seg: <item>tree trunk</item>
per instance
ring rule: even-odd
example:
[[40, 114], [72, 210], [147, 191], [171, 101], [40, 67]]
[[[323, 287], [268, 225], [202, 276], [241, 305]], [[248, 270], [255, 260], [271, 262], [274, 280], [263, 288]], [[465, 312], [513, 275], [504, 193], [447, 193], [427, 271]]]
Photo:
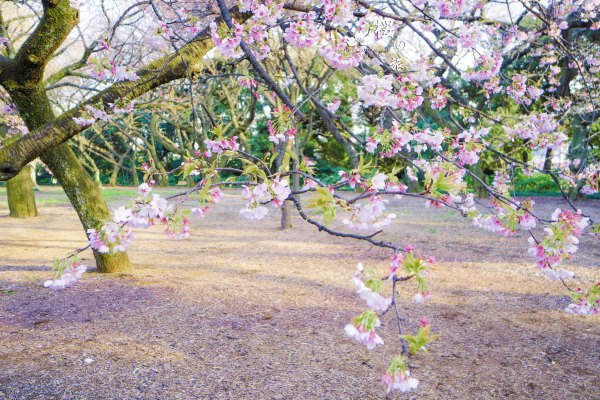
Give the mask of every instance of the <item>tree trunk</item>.
[[168, 188], [169, 186], [169, 179], [167, 175], [161, 175], [158, 175], [158, 181], [159, 187], [164, 188]]
[[21, 170], [17, 176], [7, 181], [7, 193], [10, 217], [19, 218], [36, 217], [38, 214], [35, 202], [34, 191], [33, 192], [34, 185], [31, 178], [31, 171], [32, 167], [29, 163]]
[[[77, 213], [85, 229], [99, 229], [110, 217], [110, 213], [99, 188], [87, 173], [74, 153], [67, 144], [61, 144], [43, 155], [42, 159], [54, 174], [65, 191]], [[97, 266], [99, 271], [109, 273], [126, 271], [132, 268], [127, 253], [123, 252], [103, 254], [94, 251]]]
[[37, 182], [36, 163], [36, 161], [34, 161], [29, 163], [30, 169], [30, 175], [34, 190], [35, 189], [39, 189]]
[[137, 172], [137, 170], [134, 159], [135, 158], [135, 154], [134, 152], [134, 157], [132, 158], [131, 165], [132, 177], [134, 186], [137, 187], [140, 185], [139, 178]]
[[552, 167], [552, 163], [553, 153], [551, 148], [548, 148], [546, 151], [543, 168], [543, 170], [548, 171], [550, 171]]
[[[572, 118], [572, 137], [569, 145], [567, 157], [575, 164], [571, 168], [572, 172], [576, 173], [584, 169], [588, 163], [589, 151], [589, 144], [587, 139], [588, 131], [582, 124], [580, 116], [576, 116]], [[569, 195], [570, 200], [574, 201], [582, 197], [581, 193], [579, 191], [584, 184], [581, 182], [574, 187], [570, 188]]]
[[96, 168], [94, 171], [94, 176], [93, 178], [96, 184], [100, 187], [102, 187], [101, 176], [99, 169]]
[[[485, 187], [480, 183], [477, 180], [473, 179], [473, 187], [475, 194], [477, 198], [488, 198], [489, 194]], [[471, 172], [485, 182], [485, 175], [479, 162], [469, 168]]]
[[[282, 207], [281, 211], [281, 224], [280, 228], [283, 230], [290, 229], [292, 228], [292, 221], [291, 217], [292, 201], [285, 201]], [[300, 186], [300, 178], [299, 174], [292, 174], [292, 191], [295, 192], [299, 190]], [[292, 169], [297, 171], [298, 167], [298, 162], [294, 160], [292, 163]], [[298, 155], [298, 152], [295, 153]]]
[[[49, 168], [64, 190], [76, 211], [85, 229], [100, 229], [105, 222], [110, 219], [110, 213], [99, 188], [89, 175], [76, 155], [66, 142], [44, 153], [40, 158]], [[9, 92], [18, 109], [20, 114], [30, 131], [35, 129], [53, 120], [54, 116], [51, 105], [43, 87], [18, 87]], [[100, 272], [116, 272], [129, 270], [131, 266], [127, 253], [121, 252], [110, 254], [101, 254], [94, 251], [97, 267]], [[30, 180], [28, 173], [26, 177]]]
[[84, 149], [81, 141], [78, 142], [79, 147], [78, 148], [81, 155], [80, 159], [84, 167], [92, 174], [94, 182], [101, 188], [102, 186], [100, 171], [95, 162], [93, 158]]
[[113, 187], [117, 186], [117, 182], [118, 174], [120, 171], [120, 167], [118, 164], [114, 164], [110, 179], [109, 180], [109, 186]]
[[285, 201], [281, 208], [281, 224], [280, 229], [284, 230], [293, 228], [292, 227], [291, 214], [291, 201], [287, 200], [289, 201]]

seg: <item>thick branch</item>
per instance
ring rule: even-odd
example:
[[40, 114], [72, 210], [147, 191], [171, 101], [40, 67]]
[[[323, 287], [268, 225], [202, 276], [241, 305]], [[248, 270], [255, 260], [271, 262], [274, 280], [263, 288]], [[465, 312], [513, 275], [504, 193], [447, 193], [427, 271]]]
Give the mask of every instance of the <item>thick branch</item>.
[[44, 14], [40, 22], [35, 30], [22, 45], [19, 50], [14, 59], [15, 74], [6, 78], [13, 79], [20, 83], [31, 82], [35, 84], [41, 81], [46, 64], [64, 41], [72, 29], [76, 26], [79, 21], [79, 12], [71, 8], [69, 0], [43, 0]]
[[[206, 29], [175, 53], [153, 62], [138, 72], [140, 79], [133, 82], [128, 81], [116, 83], [77, 107], [60, 116], [50, 123], [43, 126], [0, 149], [0, 181], [8, 180], [16, 175], [22, 167], [48, 150], [64, 142], [86, 129], [73, 121], [73, 117], [80, 115], [86, 105], [101, 106], [110, 111], [110, 104], [129, 101], [163, 84], [200, 72], [204, 66], [202, 60], [203, 56], [213, 48], [214, 44], [210, 37], [209, 30]], [[237, 19], [247, 19], [242, 15], [237, 15]]]

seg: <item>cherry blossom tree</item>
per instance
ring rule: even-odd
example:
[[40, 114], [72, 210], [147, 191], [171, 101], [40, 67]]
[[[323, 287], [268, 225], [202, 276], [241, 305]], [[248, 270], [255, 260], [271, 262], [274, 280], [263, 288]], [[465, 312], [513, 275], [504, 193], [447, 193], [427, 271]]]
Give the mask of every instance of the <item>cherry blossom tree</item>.
[[[146, 0], [129, 6], [156, 33], [148, 41], [148, 48], [161, 50], [147, 57], [130, 56], [126, 40], [120, 45], [109, 40], [86, 66], [95, 80], [104, 82], [101, 92], [82, 99], [68, 111], [56, 118], [41, 82], [45, 65], [78, 22], [77, 4], [59, 0], [43, 2], [44, 17], [13, 57], [0, 59], [0, 81], [30, 132], [20, 134], [0, 148], [0, 179], [12, 179], [31, 161], [39, 156], [52, 169], [79, 212], [99, 264], [106, 257], [121, 257], [133, 239], [133, 230], [164, 224], [166, 235], [179, 240], [190, 235], [189, 218], [203, 216], [222, 200], [222, 187], [238, 187], [247, 204], [239, 215], [255, 221], [290, 201], [301, 218], [325, 233], [366, 242], [391, 252], [386, 272], [359, 265], [350, 279], [365, 310], [345, 326], [346, 335], [372, 350], [389, 342], [377, 333], [382, 321], [391, 319], [399, 328], [398, 352], [381, 378], [389, 391], [407, 392], [418, 388], [420, 377], [410, 372], [415, 359], [437, 337], [426, 317], [412, 323], [404, 320], [397, 294], [401, 287], [413, 294], [413, 303], [425, 303], [430, 296], [427, 271], [435, 261], [434, 255], [424, 255], [407, 243], [393, 243], [378, 236], [397, 217], [386, 209], [387, 197], [413, 197], [421, 199], [425, 208], [452, 208], [484, 230], [507, 237], [526, 232], [532, 264], [570, 291], [572, 302], [565, 311], [586, 316], [600, 312], [600, 284], [593, 282], [570, 283], [578, 278], [560, 265], [576, 253], [583, 234], [598, 235], [597, 225], [568, 197], [569, 190], [591, 194], [599, 191], [597, 152], [599, 67], [598, 0], [572, 0], [544, 3], [521, 0], [515, 3], [451, 0], [352, 1], [348, 0], [171, 2]], [[240, 102], [252, 97], [269, 104], [269, 112], [254, 117], [265, 122], [266, 129], [253, 131], [274, 143], [269, 154], [258, 156], [239, 144], [241, 133], [217, 123], [202, 131], [205, 139], [191, 146], [176, 172], [197, 182], [193, 188], [166, 198], [153, 191], [157, 166], [143, 165], [145, 176], [135, 200], [110, 212], [104, 207], [89, 218], [82, 210], [96, 195], [94, 189], [80, 189], [89, 179], [65, 143], [94, 123], [104, 123], [135, 112], [130, 101], [174, 80], [185, 86], [189, 96], [193, 134], [202, 129], [195, 105], [202, 94], [194, 83], [208, 75], [218, 80], [236, 77]], [[295, 144], [314, 116], [355, 150], [358, 158], [332, 185], [316, 178], [314, 166], [294, 151]], [[547, 174], [564, 194], [564, 206], [550, 215], [541, 215], [531, 200], [514, 197], [512, 189], [514, 172]], [[302, 60], [319, 57], [334, 74], [352, 82], [352, 95], [325, 81], [309, 85], [298, 70]], [[61, 289], [73, 283], [83, 272], [73, 255], [56, 262], [57, 278], [45, 285]], [[481, 159], [492, 155], [498, 163], [493, 181], [484, 180], [475, 169]], [[466, 183], [475, 181], [489, 197], [477, 200]], [[514, 154], [525, 149], [543, 154], [542, 161]], [[550, 151], [567, 156], [553, 164]], [[196, 205], [186, 210], [186, 199], [195, 199]], [[343, 196], [341, 188], [355, 189]], [[410, 191], [405, 180], [416, 183]], [[293, 176], [303, 183], [294, 187]]]

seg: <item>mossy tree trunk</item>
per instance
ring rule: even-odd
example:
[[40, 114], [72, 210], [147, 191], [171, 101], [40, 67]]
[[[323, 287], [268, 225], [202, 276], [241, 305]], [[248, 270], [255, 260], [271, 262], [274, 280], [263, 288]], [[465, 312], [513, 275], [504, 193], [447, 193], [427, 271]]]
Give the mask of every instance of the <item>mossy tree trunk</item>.
[[[63, 143], [44, 153], [40, 158], [49, 168], [64, 190], [76, 211], [85, 229], [99, 229], [110, 217], [109, 210], [99, 188], [87, 172], [76, 155], [67, 143]], [[13, 87], [9, 92], [23, 119], [29, 129], [33, 130], [51, 121], [55, 118], [48, 98], [42, 85], [35, 86]], [[112, 254], [101, 254], [94, 251], [94, 255], [99, 271], [108, 273], [125, 271], [131, 269], [131, 265], [127, 253], [123, 252]]]
[[[47, 139], [47, 136], [35, 135], [32, 131], [56, 120], [43, 83], [45, 70], [47, 64], [79, 21], [79, 12], [72, 8], [68, 0], [42, 0], [44, 15], [36, 28], [23, 43], [13, 59], [3, 59], [3, 67], [0, 71], [0, 83], [9, 94], [23, 120], [31, 133], [23, 137], [30, 139], [34, 137]], [[109, 211], [98, 187], [87, 173], [80, 161], [66, 142], [60, 141], [57, 146], [48, 148], [45, 152], [39, 151], [38, 155], [49, 168], [65, 191], [76, 211], [85, 229], [99, 229], [110, 216]], [[115, 272], [131, 269], [127, 253], [101, 254], [94, 252], [98, 269], [103, 272]], [[39, 150], [42, 145], [38, 143], [30, 148]], [[31, 184], [28, 169], [24, 169], [27, 178]], [[58, 128], [58, 133], [65, 130]]]
[[[53, 173], [65, 191], [77, 213], [85, 229], [99, 229], [110, 216], [109, 210], [99, 188], [83, 167], [69, 145], [65, 143], [56, 147], [43, 155], [42, 159]], [[127, 253], [123, 252], [104, 254], [93, 251], [99, 272], [111, 273], [131, 270], [131, 265]]]
[[34, 192], [34, 184], [31, 178], [31, 171], [32, 167], [28, 164], [21, 170], [17, 176], [7, 181], [7, 194], [10, 217], [19, 218], [36, 217], [38, 213], [36, 206]]
[[34, 190], [38, 188], [37, 180], [36, 161], [29, 163], [30, 171], [30, 175], [32, 183]]

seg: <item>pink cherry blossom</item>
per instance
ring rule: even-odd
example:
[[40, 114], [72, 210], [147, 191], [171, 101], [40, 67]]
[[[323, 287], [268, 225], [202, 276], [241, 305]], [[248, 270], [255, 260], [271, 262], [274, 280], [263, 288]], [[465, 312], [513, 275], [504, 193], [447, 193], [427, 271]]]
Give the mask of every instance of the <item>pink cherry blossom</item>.
[[347, 40], [343, 39], [320, 48], [319, 51], [324, 58], [331, 63], [332, 67], [339, 70], [345, 70], [351, 68], [357, 67], [363, 59], [364, 51], [360, 46], [349, 46]]
[[335, 98], [326, 105], [327, 107], [330, 112], [335, 114], [339, 108], [341, 103], [340, 99], [339, 98]]
[[268, 210], [266, 207], [258, 205], [254, 205], [256, 206], [246, 208], [240, 211], [240, 214], [245, 218], [252, 220], [261, 220], [268, 214]]
[[349, 173], [344, 171], [339, 171], [338, 174], [341, 178], [340, 183], [346, 182], [351, 188], [355, 188], [358, 183], [359, 185], [362, 181], [362, 178], [358, 172], [357, 170], [353, 170]]
[[412, 111], [419, 107], [423, 103], [423, 99], [422, 95], [423, 91], [422, 87], [418, 85], [408, 77], [402, 76], [396, 79], [400, 87], [397, 92], [396, 101], [390, 104], [390, 106], [400, 108], [408, 111]]
[[212, 38], [216, 46], [225, 58], [236, 58], [242, 56], [243, 52], [239, 46], [243, 35], [243, 29], [241, 25], [235, 23], [235, 28], [234, 32], [228, 31], [224, 33], [226, 29], [224, 25], [220, 25], [221, 28], [214, 22], [210, 24]]
[[360, 203], [352, 208], [349, 218], [343, 220], [342, 222], [351, 228], [359, 231], [375, 229], [377, 230], [389, 225], [396, 216], [394, 213], [384, 213], [386, 200], [384, 200], [378, 196], [372, 196], [364, 203]]
[[520, 228], [524, 230], [530, 230], [536, 227], [536, 219], [531, 214], [526, 212], [521, 215], [518, 216], [519, 224]]
[[394, 77], [391, 75], [386, 75], [380, 78], [376, 75], [366, 75], [362, 77], [363, 86], [357, 86], [357, 93], [359, 98], [365, 107], [371, 106], [382, 107], [390, 106], [394, 108], [398, 107], [399, 102], [395, 95], [392, 92], [392, 85], [394, 81]]
[[419, 292], [414, 295], [412, 300], [414, 303], [421, 304], [425, 304], [425, 302], [432, 296], [428, 293], [423, 293]]
[[379, 173], [377, 174], [371, 178], [371, 187], [376, 190], [384, 190], [386, 186], [387, 175], [383, 173]]
[[144, 196], [151, 192], [152, 188], [151, 187], [148, 183], [145, 182], [138, 186], [138, 193], [143, 196]]
[[132, 215], [132, 210], [128, 208], [122, 206], [116, 209], [113, 209], [113, 222], [118, 223], [116, 224], [124, 223], [128, 222], [128, 221]]
[[348, 336], [354, 339], [361, 344], [366, 346], [368, 350], [373, 350], [376, 346], [385, 344], [384, 343], [380, 336], [376, 333], [374, 329], [368, 330], [365, 329], [361, 326], [357, 326], [350, 324], [346, 324], [345, 331]]
[[289, 196], [291, 194], [291, 190], [289, 186], [289, 182], [285, 179], [275, 178], [271, 185], [271, 190], [273, 194], [273, 199], [270, 204], [275, 207], [280, 207]]
[[291, 22], [289, 27], [285, 31], [285, 38], [289, 43], [298, 48], [307, 48], [313, 46], [318, 41], [320, 32], [317, 24], [315, 23], [316, 13], [311, 12], [306, 15], [305, 19], [301, 19], [296, 21]]
[[212, 199], [213, 203], [217, 204], [218, 203], [221, 201], [224, 196], [224, 194], [221, 189], [217, 188], [214, 188], [209, 190], [209, 193]]
[[61, 276], [55, 279], [51, 280], [46, 280], [43, 287], [57, 290], [66, 288], [70, 286], [79, 280], [83, 274], [87, 269], [87, 267], [76, 262], [72, 262], [68, 268], [63, 272]]
[[341, 25], [345, 25], [351, 20], [352, 16], [352, 7], [355, 2], [348, 0], [323, 0], [325, 18], [333, 24]]
[[403, 393], [408, 392], [417, 388], [419, 383], [417, 379], [410, 377], [410, 372], [408, 371], [403, 372], [399, 370], [395, 375], [385, 374], [382, 378], [382, 382], [387, 385], [387, 393], [397, 390]]
[[432, 108], [440, 110], [446, 106], [448, 100], [448, 96], [449, 90], [438, 84], [430, 93], [430, 97]]

